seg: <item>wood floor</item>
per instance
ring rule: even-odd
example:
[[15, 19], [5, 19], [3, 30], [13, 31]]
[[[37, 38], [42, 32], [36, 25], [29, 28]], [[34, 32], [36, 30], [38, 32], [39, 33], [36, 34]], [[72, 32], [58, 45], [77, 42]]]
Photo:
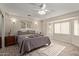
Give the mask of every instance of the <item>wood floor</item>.
[[66, 46], [66, 48], [57, 56], [79, 56], [79, 47], [75, 46], [75, 45], [64, 42], [56, 40], [53, 41], [55, 42], [62, 45]]
[[[75, 46], [75, 45], [64, 42], [56, 40], [52, 41], [53, 44], [54, 42], [54, 47], [55, 49], [55, 45], [56, 43], [60, 45], [65, 46], [65, 48], [56, 56], [79, 56], [79, 47]], [[0, 49], [0, 56], [19, 56], [18, 47], [17, 45], [13, 45], [13, 46], [6, 47], [5, 49]], [[31, 53], [23, 55], [26, 56], [48, 56], [44, 54], [43, 53], [39, 53], [39, 49], [34, 51]], [[55, 54], [56, 49], [54, 52]], [[59, 50], [58, 48], [57, 52]], [[53, 50], [53, 48], [51, 49], [52, 50]], [[5, 53], [6, 51], [6, 55]], [[10, 51], [10, 55], [9, 53]], [[51, 55], [47, 55], [49, 56]], [[52, 56], [54, 56], [53, 54]], [[48, 47], [47, 46], [47, 48], [48, 48]], [[51, 48], [51, 47], [50, 46], [50, 48]], [[42, 49], [42, 48], [41, 47], [41, 49]], [[49, 49], [49, 50], [50, 50], [50, 49]]]

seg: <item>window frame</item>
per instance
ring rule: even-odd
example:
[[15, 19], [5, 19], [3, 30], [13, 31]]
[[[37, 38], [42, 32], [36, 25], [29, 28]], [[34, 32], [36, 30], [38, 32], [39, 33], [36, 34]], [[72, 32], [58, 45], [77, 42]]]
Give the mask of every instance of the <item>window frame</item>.
[[[67, 21], [66, 21], [55, 22], [54, 25], [54, 33], [57, 34], [70, 34], [70, 22], [68, 19]], [[61, 31], [61, 25], [62, 23], [66, 23], [67, 22], [69, 23], [69, 30], [68, 28], [69, 32], [69, 33], [63, 33], [63, 31]], [[56, 33], [55, 30], [55, 24], [56, 24], [59, 23], [60, 25], [60, 33]]]

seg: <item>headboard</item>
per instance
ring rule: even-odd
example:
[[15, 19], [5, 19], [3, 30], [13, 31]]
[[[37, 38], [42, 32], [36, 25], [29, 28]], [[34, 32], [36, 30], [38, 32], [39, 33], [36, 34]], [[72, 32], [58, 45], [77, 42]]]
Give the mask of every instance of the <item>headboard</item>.
[[23, 31], [18, 31], [18, 35], [22, 35], [31, 34], [35, 34], [35, 31], [33, 30], [27, 30]]

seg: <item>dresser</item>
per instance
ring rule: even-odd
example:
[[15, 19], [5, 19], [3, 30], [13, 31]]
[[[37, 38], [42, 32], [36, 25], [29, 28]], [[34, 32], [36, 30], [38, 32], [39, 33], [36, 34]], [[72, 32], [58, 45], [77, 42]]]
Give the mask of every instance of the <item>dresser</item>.
[[16, 37], [14, 36], [6, 36], [5, 39], [5, 46], [8, 46], [16, 44]]

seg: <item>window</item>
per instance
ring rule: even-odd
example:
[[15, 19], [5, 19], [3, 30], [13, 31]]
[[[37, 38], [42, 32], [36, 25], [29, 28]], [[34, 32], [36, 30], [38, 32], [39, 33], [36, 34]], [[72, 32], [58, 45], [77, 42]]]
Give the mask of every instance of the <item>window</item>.
[[55, 33], [67, 34], [71, 33], [69, 31], [69, 22], [64, 22], [60, 23], [56, 23], [55, 26]]
[[74, 35], [79, 35], [79, 21], [78, 20], [74, 20]]
[[69, 30], [69, 22], [65, 22], [61, 23], [61, 33], [65, 34], [69, 34], [70, 33]]
[[60, 23], [56, 23], [55, 26], [55, 33], [60, 33]]

